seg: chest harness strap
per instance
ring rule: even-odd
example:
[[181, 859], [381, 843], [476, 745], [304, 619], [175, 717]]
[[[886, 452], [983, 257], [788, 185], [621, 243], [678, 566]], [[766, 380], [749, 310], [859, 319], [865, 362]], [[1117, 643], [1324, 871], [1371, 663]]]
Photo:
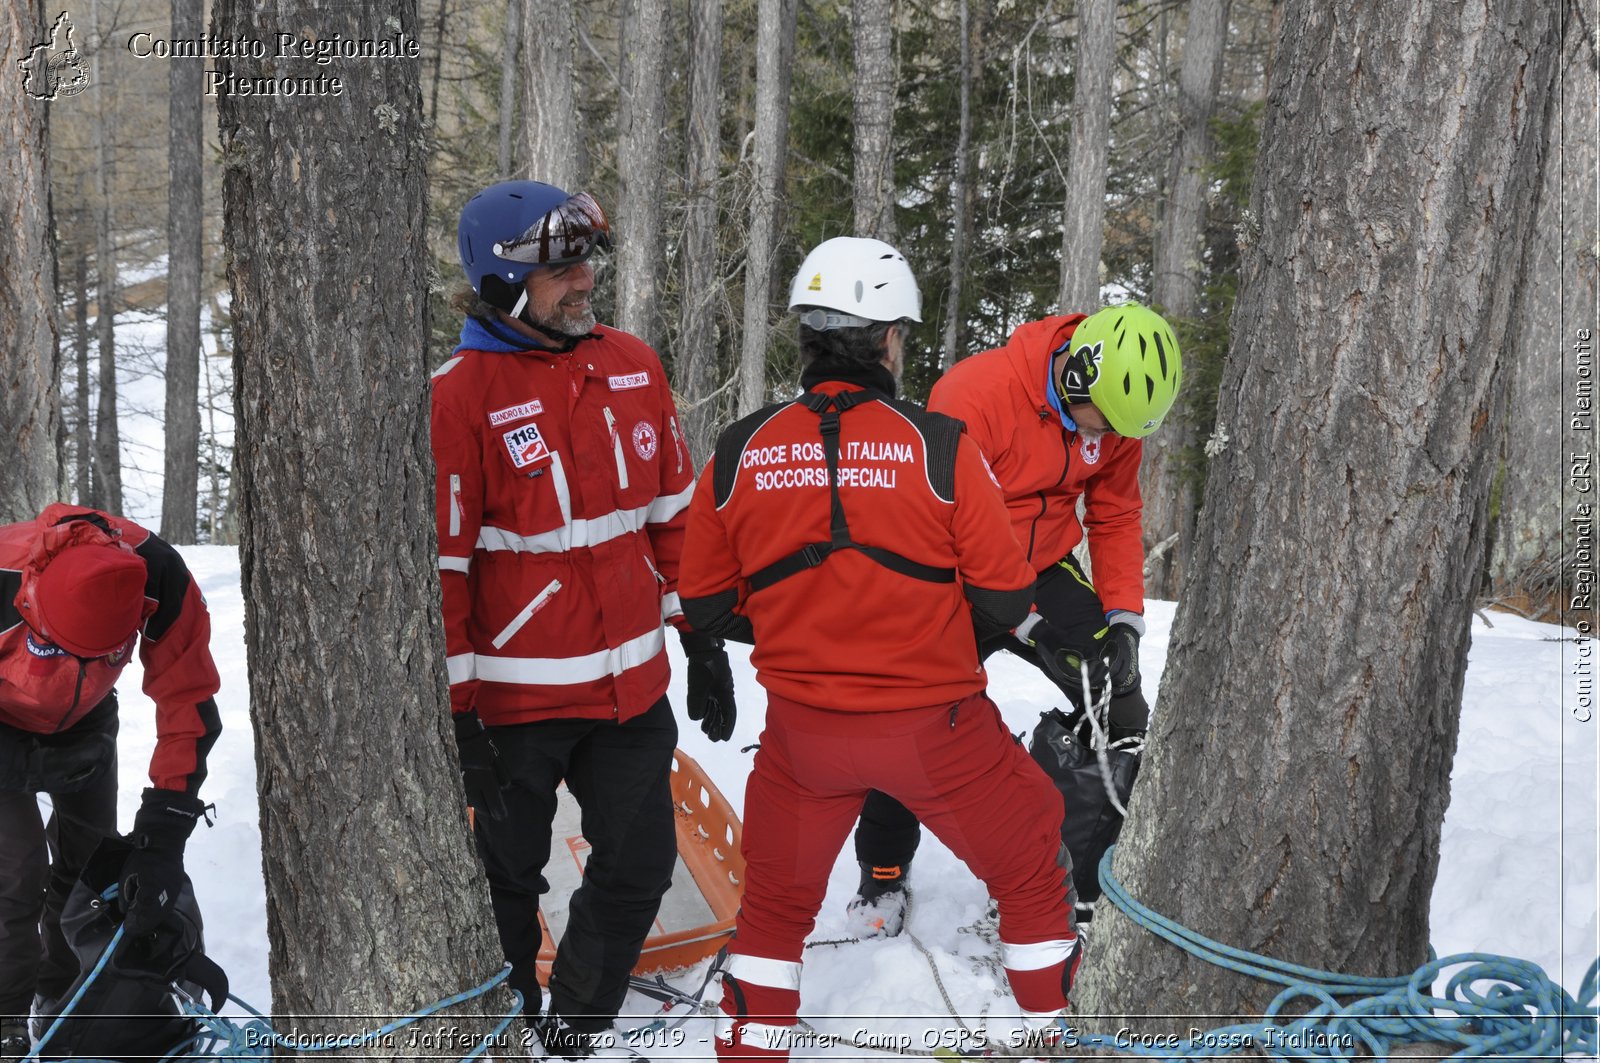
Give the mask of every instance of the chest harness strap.
[[829, 541], [811, 543], [754, 573], [749, 580], [753, 592], [762, 590], [803, 571], [819, 566], [835, 551], [854, 549], [885, 568], [905, 576], [930, 583], [946, 584], [955, 582], [955, 569], [924, 565], [891, 550], [856, 542], [852, 539], [839, 490], [838, 477], [840, 416], [845, 411], [867, 402], [881, 400], [883, 394], [871, 388], [859, 391], [846, 391], [833, 395], [811, 391], [794, 401], [819, 414], [819, 427], [824, 447], [831, 501]]

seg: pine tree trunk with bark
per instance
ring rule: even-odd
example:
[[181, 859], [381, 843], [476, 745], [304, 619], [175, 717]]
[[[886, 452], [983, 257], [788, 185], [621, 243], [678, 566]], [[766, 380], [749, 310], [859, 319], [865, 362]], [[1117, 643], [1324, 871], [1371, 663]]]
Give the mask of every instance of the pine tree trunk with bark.
[[967, 243], [971, 226], [971, 152], [972, 130], [971, 97], [973, 79], [972, 38], [969, 14], [969, 0], [957, 0], [957, 19], [959, 38], [958, 102], [957, 137], [952, 168], [951, 192], [952, 208], [952, 233], [949, 263], [950, 279], [945, 321], [942, 332], [941, 371], [947, 371], [964, 355], [961, 349], [963, 330], [962, 300], [967, 259]]
[[775, 267], [779, 201], [784, 177], [788, 119], [788, 95], [798, 0], [758, 0], [754, 143], [751, 165], [750, 219], [743, 296], [743, 329], [740, 366], [739, 416], [752, 412], [768, 402], [765, 371]]
[[715, 385], [719, 335], [718, 321], [725, 295], [717, 258], [723, 10], [721, 0], [689, 0], [689, 98], [685, 124], [687, 156], [683, 246], [683, 277], [678, 348], [676, 353], [677, 387], [683, 398], [680, 409], [691, 453], [702, 464], [710, 455], [718, 428], [711, 396]]
[[662, 179], [665, 117], [665, 73], [668, 51], [666, 32], [667, 0], [628, 0], [622, 43], [622, 74], [624, 87], [619, 116], [618, 161], [620, 192], [616, 206], [617, 326], [657, 347], [660, 341], [659, 281], [663, 243], [662, 226], [665, 183]]
[[515, 174], [575, 192], [587, 173], [584, 164], [585, 145], [576, 96], [575, 58], [577, 47], [577, 5], [556, 0], [529, 0], [521, 6], [522, 15], [519, 82], [521, 92], [520, 155], [513, 167]]
[[[199, 395], [201, 284], [203, 257], [200, 226], [203, 214], [202, 169], [202, 105], [204, 68], [200, 62], [175, 61], [169, 64], [169, 152], [168, 275], [164, 470], [160, 535], [170, 543], [184, 544], [196, 542], [200, 416]], [[174, 37], [195, 37], [205, 33], [201, 0], [172, 0], [171, 15]]]
[[[1197, 312], [1203, 274], [1200, 258], [1205, 215], [1207, 178], [1204, 170], [1211, 161], [1210, 122], [1215, 109], [1227, 35], [1229, 0], [1191, 0], [1179, 77], [1179, 111], [1168, 181], [1169, 192], [1155, 249], [1151, 299], [1157, 310], [1175, 321], [1181, 345], [1184, 320]], [[1192, 544], [1197, 504], [1192, 486], [1178, 463], [1181, 450], [1196, 443], [1194, 427], [1172, 417], [1161, 430], [1145, 441], [1140, 473], [1146, 555], [1171, 536], [1177, 535], [1176, 543], [1148, 565], [1147, 594], [1153, 598], [1177, 599], [1181, 591], [1183, 573]]]
[[1502, 487], [1490, 568], [1493, 593], [1534, 616], [1553, 620], [1563, 604], [1563, 534], [1567, 526], [1562, 495], [1571, 468], [1562, 455], [1593, 452], [1593, 417], [1581, 418], [1587, 428], [1574, 428], [1570, 417], [1562, 414], [1572, 387], [1562, 380], [1581, 327], [1595, 330], [1594, 312], [1600, 280], [1596, 259], [1596, 174], [1597, 166], [1595, 56], [1580, 20], [1568, 15], [1560, 105], [1550, 109], [1549, 143], [1527, 269], [1521, 273], [1512, 342], [1514, 365]]
[[[499, 139], [496, 175], [499, 180], [511, 179], [513, 172], [513, 143], [515, 139], [519, 41], [521, 29], [521, 3], [517, 0], [507, 0], [503, 38], [499, 103]], [[441, 53], [443, 48], [443, 36], [441, 32]]]
[[1105, 203], [1112, 105], [1112, 72], [1115, 59], [1117, 12], [1116, 0], [1081, 0], [1077, 6], [1076, 45], [1073, 68], [1074, 84], [1062, 230], [1061, 275], [1059, 293], [1059, 312], [1092, 312], [1099, 307], [1100, 260], [1104, 242]]
[[[312, 1032], [372, 1026], [489, 979], [503, 964], [484, 879], [472, 844], [450, 726], [439, 588], [425, 362], [428, 291], [426, 246], [426, 163], [418, 64], [353, 60], [317, 67], [312, 61], [223, 60], [222, 71], [243, 78], [341, 76], [344, 94], [272, 102], [225, 94], [219, 98], [226, 234], [234, 325], [242, 568], [274, 1008], [280, 1024]], [[297, 26], [323, 39], [418, 31], [417, 3], [364, 0], [311, 10], [293, 0], [217, 0], [214, 32], [220, 37], [259, 36], [264, 27]], [[440, 1017], [473, 1038], [486, 1034], [510, 1003], [499, 990]], [[439, 1058], [439, 1048], [382, 1048], [362, 1058]]]
[[854, 51], [853, 83], [854, 87], [854, 230], [857, 237], [870, 237], [893, 243], [895, 239], [894, 199], [895, 195], [893, 130], [896, 78], [893, 50], [893, 0], [854, 0], [852, 8]]
[[[10, 80], [0, 99], [0, 139], [7, 147], [0, 155], [0, 213], [7, 221], [0, 229], [0, 423], [4, 423], [8, 457], [0, 466], [0, 522], [14, 522], [32, 517], [55, 497], [57, 482], [56, 437], [60, 420], [59, 399], [53, 386], [58, 358], [55, 249], [52, 228], [48, 155], [48, 102], [24, 91], [18, 79], [35, 46], [50, 36], [42, 4], [36, 0], [14, 0], [0, 11], [0, 68]], [[31, 84], [36, 95], [45, 95], [43, 63], [33, 56]]]
[[115, 317], [119, 300], [118, 267], [113, 229], [111, 194], [113, 176], [108, 127], [111, 120], [106, 103], [107, 88], [102, 79], [100, 55], [108, 43], [100, 29], [100, 0], [90, 0], [91, 35], [94, 40], [90, 78], [97, 104], [92, 137], [96, 160], [94, 179], [95, 215], [96, 330], [98, 366], [95, 429], [95, 468], [93, 505], [118, 514], [123, 510], [116, 372]]
[[[1217, 418], [1227, 448], [1212, 458], [1194, 552], [1139, 786], [1113, 867], [1134, 897], [1213, 940], [1311, 967], [1380, 977], [1408, 974], [1427, 958], [1429, 910], [1457, 735], [1475, 585], [1486, 555], [1489, 491], [1505, 409], [1512, 294], [1530, 224], [1558, 49], [1558, 11], [1532, 4], [1395, 6], [1382, 0], [1287, 0], [1251, 204], [1261, 229], [1247, 250]], [[1077, 1005], [1105, 1015], [1141, 1015], [1140, 1028], [1184, 1030], [1191, 1016], [1258, 1014], [1280, 988], [1211, 966], [1143, 931], [1102, 903]]]
[[76, 501], [80, 504], [89, 504], [94, 495], [93, 480], [94, 471], [92, 418], [90, 412], [90, 395], [92, 388], [90, 373], [88, 256], [81, 243], [74, 259], [74, 284], [75, 288], [74, 325], [75, 393], [74, 402], [74, 437]]

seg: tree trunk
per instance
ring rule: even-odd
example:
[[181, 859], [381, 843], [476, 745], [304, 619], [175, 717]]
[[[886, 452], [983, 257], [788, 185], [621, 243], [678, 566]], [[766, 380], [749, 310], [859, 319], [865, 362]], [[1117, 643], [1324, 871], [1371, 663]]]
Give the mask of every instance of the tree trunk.
[[657, 347], [660, 341], [659, 277], [662, 257], [663, 141], [665, 122], [665, 69], [667, 61], [666, 0], [628, 0], [629, 17], [625, 18], [622, 45], [622, 73], [624, 88], [619, 117], [618, 165], [621, 188], [616, 212], [617, 250], [617, 326]]
[[[500, 180], [510, 179], [513, 172], [512, 144], [515, 125], [518, 76], [519, 33], [520, 29], [519, 0], [507, 0], [499, 102], [499, 146], [497, 175]], [[443, 38], [441, 34], [441, 50]]]
[[1562, 607], [1562, 544], [1565, 525], [1562, 495], [1571, 467], [1557, 455], [1590, 453], [1593, 417], [1581, 418], [1587, 428], [1575, 429], [1563, 410], [1572, 389], [1563, 383], [1563, 367], [1570, 365], [1579, 327], [1593, 328], [1597, 291], [1596, 244], [1596, 115], [1594, 60], [1579, 20], [1568, 17], [1561, 106], [1550, 108], [1549, 140], [1528, 268], [1520, 277], [1516, 324], [1512, 330], [1513, 370], [1503, 483], [1491, 562], [1493, 590], [1536, 617], [1554, 619]]
[[[242, 572], [275, 1014], [283, 1026], [325, 1030], [323, 1016], [394, 1016], [479, 983], [499, 970], [502, 960], [483, 875], [470, 839], [448, 717], [424, 360], [428, 284], [426, 255], [393, 253], [426, 245], [426, 177], [418, 64], [351, 60], [318, 67], [312, 61], [223, 60], [223, 74], [252, 77], [341, 77], [342, 96], [298, 96], [290, 121], [284, 104], [225, 94], [218, 101], [225, 165], [224, 204], [234, 327]], [[417, 1], [362, 0], [314, 9], [290, 0], [217, 0], [214, 32], [220, 37], [256, 36], [261, 26], [296, 26], [322, 39], [363, 37], [392, 19], [396, 32], [417, 35]], [[450, 1019], [469, 1038], [483, 1035], [509, 1003], [498, 993], [472, 1001]], [[362, 1058], [439, 1058], [426, 1045]]]
[[106, 106], [105, 85], [101, 77], [100, 55], [106, 46], [99, 27], [100, 0], [90, 0], [91, 34], [95, 42], [91, 60], [91, 82], [96, 88], [96, 112], [93, 124], [93, 141], [96, 159], [95, 180], [95, 228], [97, 292], [98, 401], [95, 422], [95, 498], [92, 505], [119, 514], [123, 509], [120, 458], [115, 346], [115, 316], [118, 300], [118, 268], [112, 224], [111, 190], [113, 175], [108, 143], [110, 118]]
[[765, 369], [775, 267], [779, 200], [784, 178], [788, 117], [788, 93], [797, 8], [796, 0], [758, 0], [755, 140], [751, 166], [750, 219], [744, 285], [739, 411], [742, 417], [768, 402]]
[[80, 241], [79, 248], [74, 257], [74, 280], [76, 296], [74, 310], [75, 397], [74, 401], [75, 423], [73, 428], [75, 463], [76, 500], [80, 504], [89, 505], [95, 496], [93, 482], [93, 433], [90, 406], [91, 380], [90, 376], [88, 307], [90, 295], [88, 281], [88, 256]]
[[[1507, 393], [1506, 350], [1514, 287], [1537, 188], [1545, 115], [1557, 62], [1557, 11], [1529, 4], [1395, 6], [1382, 0], [1288, 0], [1251, 203], [1262, 229], [1247, 251], [1217, 417], [1228, 446], [1211, 461], [1188, 586], [1180, 606], [1142, 779], [1114, 867], [1134, 897], [1216, 941], [1316, 968], [1382, 977], [1409, 973], [1426, 959], [1431, 898], [1458, 727], [1474, 588], [1485, 557], [1488, 496]], [[1086, 968], [1079, 1006], [1104, 1015], [1172, 1016], [1169, 1027], [1187, 1029], [1189, 1016], [1257, 1014], [1280, 988], [1208, 965], [1115, 917], [1096, 917], [1097, 954]]]
[[[449, 22], [449, 0], [439, 0], [435, 30], [435, 41], [429, 83], [428, 124], [437, 136], [439, 92], [442, 80], [442, 61], [447, 42]], [[502, 125], [502, 166], [497, 172], [503, 176], [508, 170], [506, 155], [509, 149], [508, 131]], [[515, 18], [508, 18], [507, 37], [511, 37], [515, 23]], [[505, 64], [506, 70], [514, 67], [514, 53]]]
[[854, 235], [894, 242], [896, 229], [894, 214], [895, 197], [893, 127], [896, 81], [893, 51], [893, 0], [853, 0], [852, 17], [854, 48]]
[[1078, 4], [1073, 98], [1062, 229], [1063, 234], [1059, 302], [1061, 312], [1091, 312], [1099, 306], [1100, 259], [1104, 241], [1105, 198], [1112, 103], [1112, 75], [1116, 43], [1116, 0], [1081, 0]]
[[[0, 423], [4, 423], [8, 457], [0, 465], [0, 523], [29, 519], [54, 498], [59, 474], [55, 448], [60, 415], [58, 395], [52, 386], [58, 360], [55, 251], [51, 217], [46, 100], [33, 97], [49, 94], [43, 61], [31, 52], [51, 35], [40, 0], [13, 0], [0, 13], [0, 67], [10, 80], [0, 99], [0, 139], [7, 147], [0, 155], [0, 209], [7, 223], [0, 227]], [[18, 68], [31, 58], [33, 92], [23, 91]]]
[[[200, 62], [173, 61], [169, 65], [170, 98], [167, 333], [164, 471], [160, 535], [170, 543], [185, 544], [196, 542], [199, 441], [199, 391], [201, 284], [203, 254], [200, 229], [203, 209], [201, 109], [204, 69]], [[171, 0], [171, 15], [174, 37], [194, 38], [205, 33], [201, 0]]]
[[521, 157], [513, 168], [518, 174], [575, 192], [585, 175], [583, 160], [586, 149], [576, 97], [575, 53], [579, 46], [576, 26], [577, 6], [560, 0], [529, 0], [521, 5], [522, 19], [519, 77], [521, 92]]
[[683, 277], [678, 351], [676, 359], [677, 387], [683, 398], [679, 406], [691, 454], [703, 462], [710, 454], [718, 429], [711, 394], [715, 385], [719, 335], [718, 320], [725, 298], [717, 257], [718, 188], [720, 153], [720, 96], [723, 12], [721, 0], [689, 0], [690, 79], [688, 111], [686, 116], [687, 180], [683, 243]]
[[[1203, 275], [1201, 248], [1205, 214], [1207, 178], [1204, 172], [1211, 158], [1210, 121], [1215, 108], [1227, 34], [1229, 0], [1191, 0], [1179, 79], [1179, 115], [1169, 171], [1169, 193], [1155, 249], [1151, 299], [1159, 311], [1175, 320], [1181, 337], [1183, 320], [1196, 314]], [[1140, 472], [1146, 554], [1174, 534], [1179, 537], [1170, 549], [1148, 565], [1147, 593], [1154, 598], [1176, 599], [1180, 595], [1182, 576], [1192, 544], [1197, 503], [1192, 483], [1181, 473], [1179, 452], [1195, 444], [1195, 428], [1180, 418], [1172, 418], [1163, 429], [1145, 442]]]
[[969, 22], [969, 0], [957, 0], [959, 43], [958, 102], [958, 130], [952, 169], [951, 199], [952, 203], [952, 235], [950, 257], [950, 285], [947, 298], [947, 311], [943, 331], [941, 371], [947, 371], [962, 357], [963, 289], [964, 275], [967, 268], [967, 241], [970, 227], [971, 189], [971, 144], [972, 136], [971, 95], [973, 76], [971, 28]]

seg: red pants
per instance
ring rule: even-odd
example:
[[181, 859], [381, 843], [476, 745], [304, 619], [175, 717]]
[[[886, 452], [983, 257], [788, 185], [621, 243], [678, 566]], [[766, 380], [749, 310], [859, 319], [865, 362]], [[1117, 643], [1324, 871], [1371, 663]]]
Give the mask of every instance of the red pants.
[[828, 877], [869, 790], [878, 789], [900, 800], [984, 882], [999, 905], [1003, 961], [1021, 1009], [1037, 1015], [1054, 1014], [1066, 1005], [1066, 990], [1078, 957], [1060, 838], [1063, 808], [1055, 787], [1007, 729], [994, 705], [981, 691], [957, 703], [891, 713], [859, 713], [818, 709], [769, 694], [767, 723], [746, 789], [743, 851], [747, 864], [745, 889], [729, 960], [716, 1047], [719, 1058], [786, 1058], [798, 1012], [800, 958], [825, 894]]

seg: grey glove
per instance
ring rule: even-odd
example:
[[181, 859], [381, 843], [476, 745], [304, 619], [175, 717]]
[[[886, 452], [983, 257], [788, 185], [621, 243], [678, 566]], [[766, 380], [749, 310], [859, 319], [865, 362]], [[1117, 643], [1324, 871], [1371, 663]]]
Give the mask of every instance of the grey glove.
[[1103, 639], [1103, 655], [1107, 664], [1113, 697], [1123, 697], [1140, 689], [1139, 643], [1143, 633], [1143, 619], [1134, 613], [1119, 611], [1111, 614], [1111, 622]]

